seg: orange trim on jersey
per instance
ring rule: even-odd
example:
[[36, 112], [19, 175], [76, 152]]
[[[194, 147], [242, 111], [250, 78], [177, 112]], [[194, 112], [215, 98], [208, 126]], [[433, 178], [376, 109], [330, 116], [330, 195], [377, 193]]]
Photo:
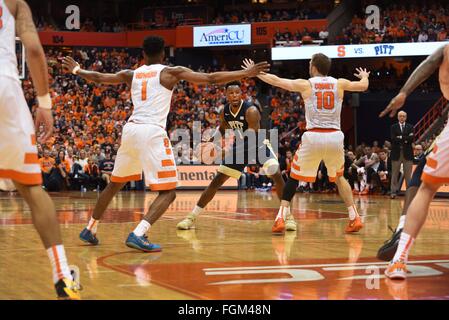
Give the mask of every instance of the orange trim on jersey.
[[31, 143], [33, 146], [37, 144], [36, 137], [36, 135], [35, 134], [31, 134]]
[[168, 178], [175, 177], [177, 176], [177, 172], [176, 170], [172, 170], [170, 171], [162, 171], [158, 172], [158, 178], [162, 179], [163, 178]]
[[138, 175], [133, 175], [121, 177], [119, 177], [112, 175], [111, 178], [111, 182], [121, 182], [138, 181], [142, 179], [142, 178], [141, 174], [136, 174]]
[[166, 149], [166, 153], [167, 155], [171, 155], [172, 154], [172, 150], [170, 149]]
[[19, 183], [26, 185], [38, 185], [42, 184], [42, 177], [41, 173], [29, 173], [21, 172], [13, 170], [6, 170], [0, 169], [0, 178], [3, 178], [10, 179]]
[[311, 129], [306, 130], [309, 132], [318, 132], [322, 133], [333, 132], [341, 131], [337, 129], [325, 128], [313, 128]]
[[436, 177], [431, 175], [424, 172], [423, 173], [421, 179], [423, 181], [429, 184], [445, 184], [449, 183], [449, 177]]
[[[296, 153], [293, 159], [294, 161], [298, 161], [299, 158], [297, 154]], [[299, 148], [298, 149], [299, 151]]]
[[291, 166], [294, 170], [299, 171], [300, 171], [300, 166], [299, 166], [293, 162], [292, 162]]
[[64, 277], [62, 273], [62, 270], [60, 264], [59, 257], [57, 251], [56, 246], [52, 246], [51, 249], [52, 249], [53, 257], [53, 258], [55, 262], [56, 270], [58, 278], [58, 279], [62, 279]]
[[431, 168], [434, 169], [436, 169], [438, 164], [438, 160], [437, 162], [435, 159], [428, 157], [426, 161], [426, 165]]
[[170, 159], [165, 159], [163, 160], [162, 161], [162, 165], [163, 167], [174, 166], [174, 162]]
[[316, 178], [317, 177], [307, 177], [295, 174], [296, 173], [291, 172], [290, 175], [290, 177], [294, 179], [299, 181], [310, 182], [315, 182]]
[[25, 153], [24, 162], [24, 164], [39, 164], [38, 154], [36, 153]]
[[432, 150], [432, 151], [435, 155], [438, 150], [438, 146], [435, 144]]
[[177, 184], [176, 182], [170, 182], [170, 183], [152, 184], [149, 185], [149, 186], [152, 191], [156, 191], [171, 190], [176, 188]]

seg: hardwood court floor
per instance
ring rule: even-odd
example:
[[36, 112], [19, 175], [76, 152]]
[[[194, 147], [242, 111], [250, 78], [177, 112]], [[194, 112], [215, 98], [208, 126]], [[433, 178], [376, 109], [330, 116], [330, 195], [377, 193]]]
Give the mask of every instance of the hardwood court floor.
[[[318, 194], [298, 194], [294, 199], [294, 214], [298, 223], [298, 231], [281, 236], [271, 236], [272, 220], [277, 213], [278, 201], [275, 195], [252, 192], [220, 191], [198, 220], [196, 230], [176, 231], [176, 225], [194, 206], [201, 192], [180, 191], [176, 200], [167, 213], [150, 230], [150, 240], [163, 246], [163, 253], [143, 253], [127, 248], [123, 243], [156, 195], [142, 192], [122, 192], [115, 198], [99, 228], [100, 245], [95, 247], [84, 245], [78, 238], [79, 231], [86, 225], [98, 193], [68, 193], [52, 194], [58, 213], [69, 262], [80, 267], [83, 299], [449, 299], [449, 200], [438, 199], [433, 202], [429, 217], [411, 253], [410, 276], [406, 282], [391, 281], [382, 277], [386, 264], [375, 259], [378, 247], [391, 235], [387, 225], [396, 226], [404, 198], [393, 200], [383, 197], [356, 197], [357, 204], [364, 217], [365, 227], [358, 235], [345, 235], [343, 231], [347, 221], [346, 208], [336, 195]], [[21, 198], [0, 193], [0, 299], [54, 299], [49, 262], [31, 222], [30, 212]]]

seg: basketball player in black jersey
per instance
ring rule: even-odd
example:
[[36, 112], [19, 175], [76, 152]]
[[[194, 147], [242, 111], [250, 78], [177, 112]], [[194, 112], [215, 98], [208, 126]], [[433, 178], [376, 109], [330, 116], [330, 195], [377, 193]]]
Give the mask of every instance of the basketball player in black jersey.
[[[260, 111], [255, 105], [242, 100], [242, 93], [239, 82], [231, 82], [226, 85], [226, 94], [227, 102], [220, 116], [220, 125], [216, 133], [209, 141], [212, 141], [224, 136], [226, 129], [230, 129], [234, 130], [235, 140], [232, 154], [225, 157], [224, 164], [219, 167], [217, 174], [209, 186], [202, 194], [194, 209], [185, 219], [178, 223], [177, 228], [181, 230], [188, 230], [193, 226], [196, 218], [213, 198], [218, 190], [230, 177], [239, 179], [245, 167], [249, 164], [255, 164], [262, 165], [268, 174], [276, 172], [268, 176], [273, 179], [276, 186], [276, 191], [279, 199], [281, 199], [284, 186], [284, 181], [279, 169], [279, 164], [276, 157], [271, 148], [267, 144], [258, 142], [257, 133], [260, 128], [261, 116]], [[257, 143], [253, 145], [244, 141], [244, 133], [250, 131], [254, 131], [256, 136]], [[259, 152], [265, 152], [267, 160], [262, 163], [259, 158]], [[290, 227], [296, 229], [296, 224], [292, 218]], [[236, 161], [241, 158], [242, 152], [244, 155], [244, 161]], [[243, 143], [236, 143], [240, 139]]]

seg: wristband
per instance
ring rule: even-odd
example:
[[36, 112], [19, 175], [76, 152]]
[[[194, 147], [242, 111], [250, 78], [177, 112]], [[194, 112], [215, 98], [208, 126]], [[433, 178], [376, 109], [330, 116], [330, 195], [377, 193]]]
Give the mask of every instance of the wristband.
[[80, 70], [80, 66], [78, 65], [76, 65], [72, 71], [72, 73], [76, 75], [79, 70]]
[[40, 96], [37, 97], [39, 107], [45, 109], [51, 109], [52, 105], [52, 101], [51, 100], [50, 95], [48, 92], [46, 95]]

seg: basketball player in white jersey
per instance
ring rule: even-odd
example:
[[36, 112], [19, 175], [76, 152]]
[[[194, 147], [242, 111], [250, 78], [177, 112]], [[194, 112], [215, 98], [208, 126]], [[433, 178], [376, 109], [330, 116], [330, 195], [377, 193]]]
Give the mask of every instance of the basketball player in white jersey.
[[63, 61], [64, 67], [73, 73], [87, 80], [99, 83], [112, 84], [126, 83], [130, 86], [134, 110], [128, 122], [123, 129], [121, 145], [118, 152], [110, 183], [101, 194], [95, 208], [90, 222], [80, 235], [81, 240], [95, 245], [99, 243], [96, 237], [98, 222], [112, 199], [124, 186], [128, 181], [141, 180], [143, 171], [147, 185], [154, 191], [159, 191], [158, 195], [151, 205], [148, 212], [133, 232], [129, 234], [126, 245], [133, 248], [147, 252], [160, 251], [161, 247], [148, 241], [146, 234], [150, 228], [167, 209], [175, 199], [175, 190], [177, 183], [177, 172], [173, 152], [165, 128], [170, 107], [173, 89], [178, 81], [184, 80], [199, 84], [207, 84], [224, 83], [243, 78], [256, 76], [261, 72], [267, 70], [269, 66], [266, 62], [262, 62], [248, 69], [230, 72], [218, 72], [209, 74], [196, 72], [184, 67], [168, 67], [162, 64], [164, 60], [164, 39], [150, 36], [145, 39], [143, 45], [144, 65], [135, 70], [124, 70], [114, 74], [105, 74], [84, 70], [71, 57], [66, 57]]
[[[439, 136], [436, 140], [431, 153], [427, 156], [427, 160], [421, 178], [422, 182], [415, 196], [407, 209], [404, 227], [400, 236], [399, 242], [394, 256], [385, 272], [386, 276], [392, 279], [399, 280], [403, 280], [407, 278], [407, 265], [409, 253], [412, 247], [414, 242], [426, 220], [431, 202], [440, 187], [445, 184], [449, 184], [449, 121]], [[443, 45], [420, 64], [410, 76], [405, 84], [401, 89], [397, 96], [392, 99], [386, 109], [381, 112], [380, 117], [387, 115], [393, 117], [396, 113], [404, 104], [407, 98], [416, 88], [433, 74], [438, 68], [439, 72], [439, 82], [441, 91], [445, 99], [449, 99], [449, 45]]]
[[[344, 135], [341, 131], [340, 122], [340, 116], [343, 98], [345, 91], [361, 92], [367, 90], [369, 83], [369, 72], [361, 68], [354, 74], [360, 81], [350, 81], [342, 78], [338, 79], [328, 76], [331, 66], [331, 59], [320, 53], [312, 55], [309, 66], [310, 80], [300, 79], [293, 80], [280, 78], [271, 74], [262, 74], [257, 77], [269, 84], [283, 89], [300, 93], [305, 102], [306, 124], [307, 131], [303, 134], [301, 144], [296, 152], [292, 166], [290, 176], [284, 188], [283, 197], [279, 211], [271, 232], [281, 234], [285, 232], [285, 222], [288, 217], [293, 218], [290, 212], [290, 203], [298, 186], [298, 181], [314, 182], [320, 162], [324, 161], [331, 182], [335, 182], [349, 213], [349, 223], [344, 232], [349, 233], [358, 232], [363, 226], [354, 203], [350, 184], [343, 178], [344, 160]], [[254, 63], [250, 60], [244, 60], [244, 67], [251, 67]]]
[[38, 140], [43, 143], [52, 135], [53, 121], [49, 91], [47, 63], [28, 5], [23, 0], [0, 0], [0, 179], [9, 179], [13, 181], [15, 186], [30, 208], [34, 225], [47, 251], [53, 270], [53, 278], [58, 298], [63, 299], [80, 299], [77, 285], [73, 280], [67, 261], [54, 205], [47, 193], [42, 188], [42, 177], [38, 159], [35, 132], [31, 115], [23, 93], [18, 75], [15, 38], [19, 36], [26, 50], [26, 58], [38, 98], [39, 107], [36, 112], [36, 127], [43, 123], [46, 133]]

